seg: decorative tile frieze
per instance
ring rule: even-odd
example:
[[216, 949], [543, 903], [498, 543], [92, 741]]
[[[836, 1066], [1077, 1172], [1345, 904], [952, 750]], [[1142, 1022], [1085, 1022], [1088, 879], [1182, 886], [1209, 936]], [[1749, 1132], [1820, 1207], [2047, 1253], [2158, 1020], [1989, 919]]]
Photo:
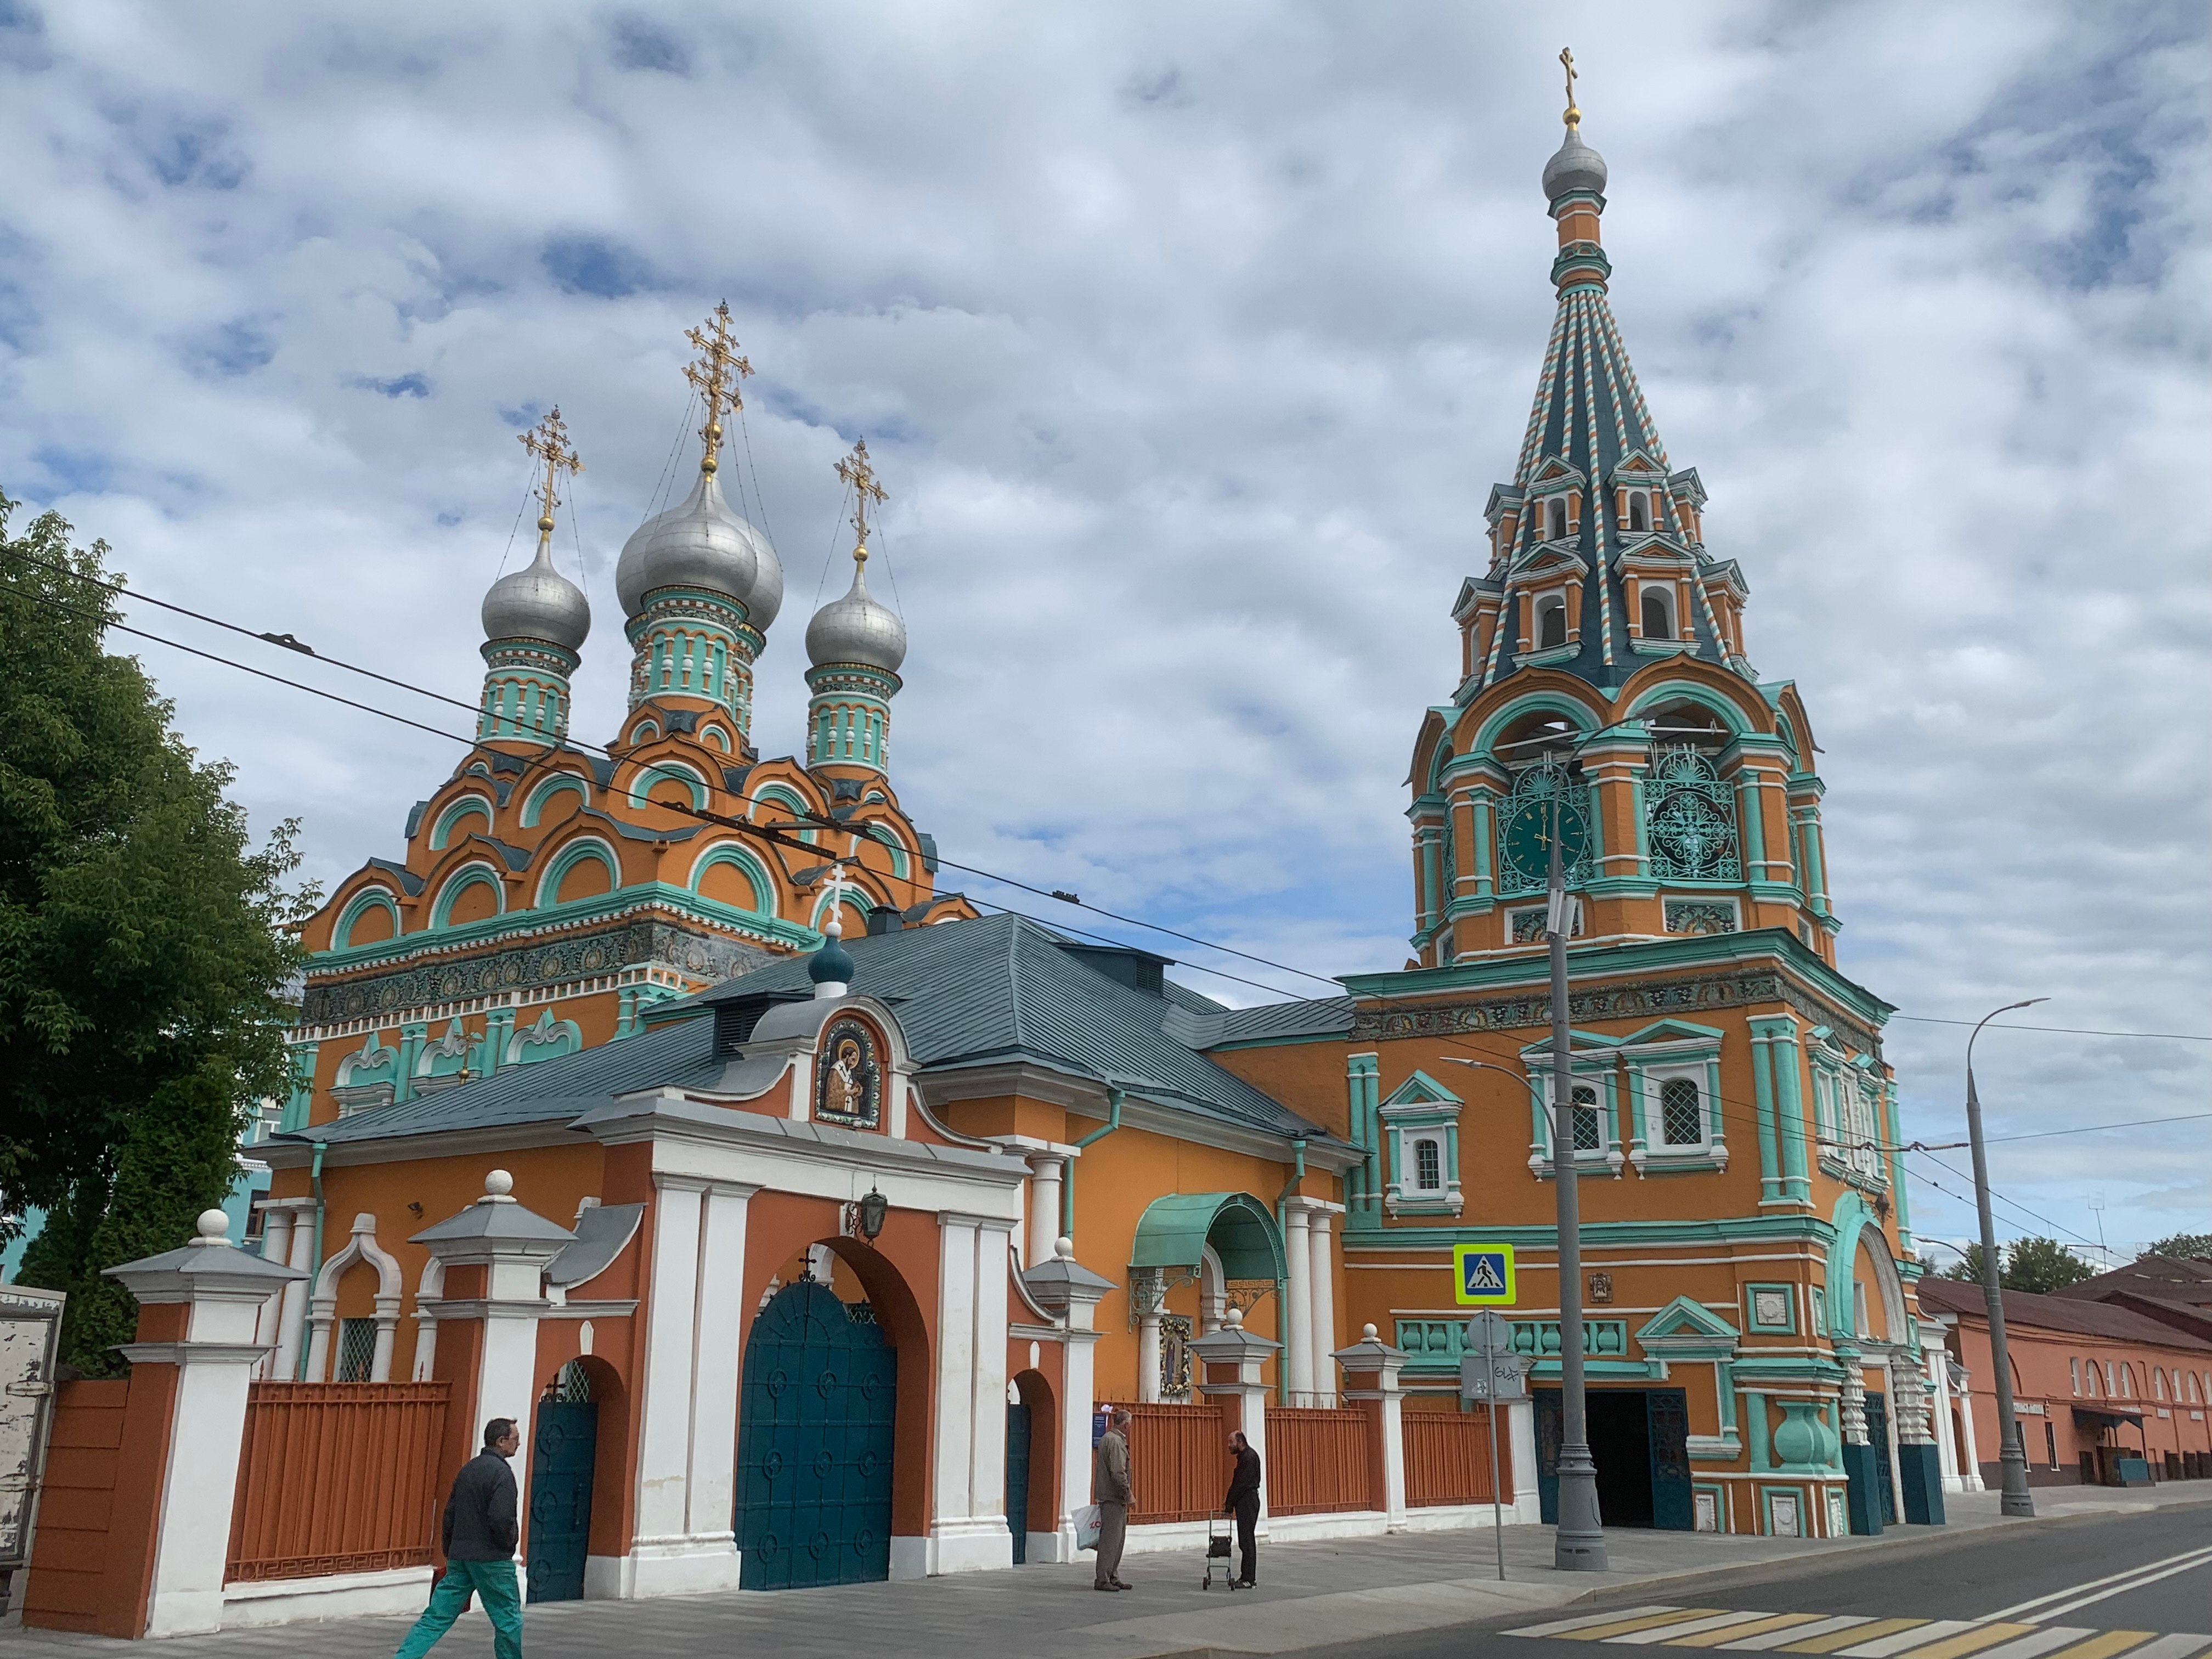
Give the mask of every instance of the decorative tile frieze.
[[[1749, 969], [1669, 980], [1643, 981], [1573, 989], [1569, 997], [1571, 1021], [1577, 1024], [1603, 1020], [1651, 1018], [1781, 1002], [1811, 1021], [1850, 1032], [1868, 1050], [1879, 1052], [1878, 1035], [1813, 996], [1776, 969]], [[1547, 1027], [1550, 1022], [1550, 998], [1543, 990], [1411, 1006], [1364, 1004], [1355, 1013], [1351, 1038], [1354, 1043], [1411, 1036], [1446, 1036], [1463, 1031], [1526, 1030]]]
[[311, 977], [304, 991], [299, 1024], [304, 1028], [328, 1025], [374, 1014], [543, 986], [635, 965], [665, 966], [716, 983], [776, 958], [764, 950], [726, 938], [691, 932], [663, 921], [639, 917], [617, 927], [520, 946], [439, 960], [320, 985]]

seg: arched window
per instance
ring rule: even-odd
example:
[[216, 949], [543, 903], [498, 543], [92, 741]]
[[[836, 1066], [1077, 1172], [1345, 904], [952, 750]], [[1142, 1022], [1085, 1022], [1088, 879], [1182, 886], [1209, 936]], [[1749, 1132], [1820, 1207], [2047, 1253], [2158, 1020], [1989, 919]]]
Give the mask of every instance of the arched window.
[[1644, 638], [1663, 640], [1674, 638], [1668, 602], [1663, 590], [1647, 586], [1643, 590], [1641, 605], [1642, 634]]
[[2078, 1397], [2081, 1392], [2081, 1364], [2078, 1358], [2069, 1358], [2069, 1364], [2070, 1382], [2072, 1393]]
[[2151, 1367], [2150, 1370], [2154, 1399], [2162, 1401], [2167, 1398], [2164, 1370], [2160, 1367]]
[[2088, 1397], [2096, 1397], [2100, 1393], [2098, 1364], [2094, 1358], [2083, 1363], [2087, 1385], [2085, 1392]]
[[1568, 511], [1565, 501], [1561, 497], [1553, 497], [1548, 504], [1548, 538], [1553, 540], [1565, 539], [1568, 534]]
[[2130, 1364], [2124, 1363], [2120, 1365], [2119, 1387], [2118, 1393], [2121, 1397], [2134, 1398], [2136, 1391], [2134, 1374]]
[[1639, 491], [1631, 493], [1628, 497], [1629, 517], [1629, 528], [1632, 532], [1641, 532], [1650, 530], [1650, 515], [1647, 495]]
[[1565, 646], [1567, 642], [1566, 609], [1563, 599], [1548, 599], [1538, 604], [1538, 649], [1547, 649]]
[[1603, 1127], [1595, 1089], [1588, 1085], [1574, 1085], [1571, 1093], [1571, 1111], [1574, 1148], [1577, 1152], [1602, 1151], [1604, 1144]]

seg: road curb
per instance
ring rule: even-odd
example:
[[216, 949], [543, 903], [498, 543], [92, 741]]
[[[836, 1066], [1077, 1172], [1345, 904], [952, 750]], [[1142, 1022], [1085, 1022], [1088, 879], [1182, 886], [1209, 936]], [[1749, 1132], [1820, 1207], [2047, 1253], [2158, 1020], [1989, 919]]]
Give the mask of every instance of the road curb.
[[1878, 1537], [1840, 1549], [1808, 1550], [1798, 1554], [1726, 1565], [1706, 1565], [1660, 1572], [1595, 1586], [1562, 1605], [1575, 1606], [1618, 1593], [1638, 1593], [1659, 1586], [1686, 1584], [1786, 1571], [1813, 1560], [1839, 1560], [1890, 1549], [1916, 1547], [1927, 1551], [1961, 1547], [1982, 1539], [2019, 1530], [2039, 1530], [2110, 1519], [2121, 1515], [2154, 1514], [2212, 1507], [2212, 1493], [2203, 1498], [2128, 1510], [2109, 1509], [1994, 1522], [1956, 1532], [1948, 1529], [1901, 1526]]

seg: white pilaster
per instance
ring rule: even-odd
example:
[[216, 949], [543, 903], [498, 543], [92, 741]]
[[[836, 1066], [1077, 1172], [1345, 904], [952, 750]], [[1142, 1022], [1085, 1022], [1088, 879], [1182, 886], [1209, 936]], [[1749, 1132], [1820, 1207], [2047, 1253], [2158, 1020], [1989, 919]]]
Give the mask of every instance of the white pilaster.
[[1946, 1351], [1931, 1344], [1923, 1350], [1929, 1389], [1931, 1395], [1933, 1424], [1939, 1456], [1939, 1469], [1946, 1492], [1960, 1492], [1959, 1458], [1951, 1413]]
[[893, 1577], [945, 1573], [1012, 1565], [1012, 1540], [1003, 1512], [1006, 1406], [1006, 1285], [1011, 1225], [1006, 1220], [940, 1212], [940, 1261], [932, 1509], [927, 1538], [917, 1560], [912, 1545], [894, 1544]]
[[1136, 1388], [1137, 1403], [1158, 1403], [1161, 1392], [1162, 1350], [1160, 1313], [1163, 1297], [1160, 1275], [1157, 1270], [1130, 1270], [1129, 1293], [1137, 1304], [1138, 1344]]
[[1532, 1401], [1524, 1399], [1510, 1402], [1507, 1407], [1506, 1438], [1510, 1441], [1513, 1518], [1517, 1524], [1540, 1525], [1540, 1505]]
[[696, 1332], [690, 1395], [691, 1428], [686, 1492], [688, 1534], [696, 1547], [710, 1551], [723, 1544], [734, 1552], [735, 1456], [741, 1349], [746, 1323], [743, 1288], [749, 1201], [757, 1188], [717, 1183], [702, 1194], [696, 1273]]
[[1023, 1282], [1030, 1298], [1062, 1316], [1066, 1327], [1058, 1449], [1061, 1504], [1056, 1521], [1054, 1547], [1048, 1553], [1040, 1549], [1038, 1534], [1030, 1535], [1031, 1560], [1073, 1561], [1076, 1557], [1073, 1511], [1091, 1501], [1091, 1422], [1095, 1406], [1094, 1346], [1099, 1334], [1094, 1328], [1096, 1304], [1114, 1288], [1112, 1282], [1080, 1267], [1073, 1259], [1071, 1241], [1056, 1239], [1052, 1255], [1025, 1271]]
[[1288, 1278], [1284, 1299], [1285, 1322], [1283, 1362], [1286, 1369], [1287, 1404], [1295, 1407], [1312, 1405], [1315, 1378], [1312, 1328], [1311, 1255], [1308, 1210], [1302, 1203], [1293, 1201], [1285, 1206], [1285, 1251]]
[[1965, 1439], [1964, 1463], [1960, 1472], [1961, 1491], [1972, 1493], [1986, 1490], [1981, 1474], [1977, 1440], [1971, 1376], [1961, 1367], [1960, 1385], [1954, 1392], [1959, 1403], [1959, 1419]]
[[1332, 1357], [1336, 1346], [1331, 1220], [1334, 1206], [1316, 1208], [1311, 1213], [1309, 1230], [1311, 1255], [1310, 1284], [1311, 1287], [1314, 1387], [1317, 1406], [1334, 1407], [1337, 1402], [1337, 1372]]
[[314, 1269], [314, 1233], [312, 1200], [293, 1200], [294, 1217], [289, 1256], [286, 1264], [302, 1275], [285, 1285], [280, 1301], [279, 1331], [276, 1351], [270, 1367], [271, 1374], [279, 1380], [292, 1380], [296, 1374], [304, 1334], [312, 1275]]

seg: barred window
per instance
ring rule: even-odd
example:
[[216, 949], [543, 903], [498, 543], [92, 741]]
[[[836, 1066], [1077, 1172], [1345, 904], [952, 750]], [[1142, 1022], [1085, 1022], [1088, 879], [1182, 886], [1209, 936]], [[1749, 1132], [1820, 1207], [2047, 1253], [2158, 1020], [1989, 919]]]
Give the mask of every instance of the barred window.
[[1587, 1085], [1577, 1085], [1572, 1090], [1572, 1125], [1575, 1151], [1578, 1152], [1601, 1151], [1604, 1144], [1601, 1117], [1599, 1112], [1595, 1089]]
[[1703, 1110], [1699, 1087], [1693, 1079], [1680, 1077], [1665, 1079], [1661, 1089], [1662, 1133], [1664, 1144], [1679, 1146], [1700, 1145], [1704, 1139]]
[[378, 1322], [374, 1317], [343, 1319], [340, 1325], [336, 1382], [364, 1382], [371, 1380]]
[[1434, 1139], [1422, 1139], [1415, 1142], [1415, 1186], [1422, 1191], [1437, 1191], [1443, 1188], [1439, 1144]]

